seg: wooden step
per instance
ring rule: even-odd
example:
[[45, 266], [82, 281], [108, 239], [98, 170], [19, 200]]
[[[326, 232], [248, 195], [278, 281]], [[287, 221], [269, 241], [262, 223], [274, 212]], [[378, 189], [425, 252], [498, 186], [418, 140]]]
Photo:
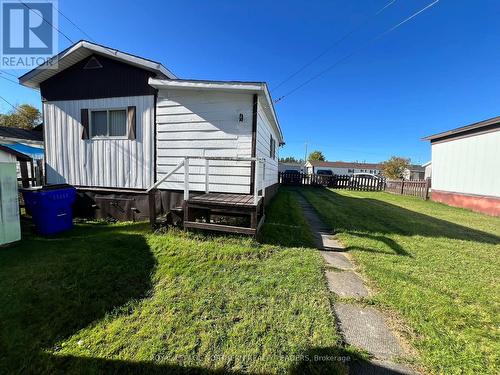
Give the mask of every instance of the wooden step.
[[211, 223], [204, 223], [189, 221], [184, 221], [184, 228], [190, 228], [208, 230], [225, 232], [232, 233], [237, 233], [249, 235], [256, 235], [256, 229], [243, 227], [234, 226], [217, 224]]

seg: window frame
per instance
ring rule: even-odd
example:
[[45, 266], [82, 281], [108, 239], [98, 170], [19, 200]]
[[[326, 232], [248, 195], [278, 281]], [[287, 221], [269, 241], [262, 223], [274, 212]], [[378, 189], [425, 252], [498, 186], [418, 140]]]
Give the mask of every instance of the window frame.
[[271, 133], [270, 136], [270, 147], [269, 158], [273, 159], [271, 160], [276, 160], [276, 141], [272, 135]]
[[[128, 125], [128, 107], [114, 107], [112, 108], [97, 108], [89, 109], [89, 139], [92, 140], [114, 140], [112, 139], [124, 140], [128, 139], [129, 126]], [[109, 121], [110, 111], [120, 111], [120, 110], [125, 112], [125, 134], [122, 136], [109, 136], [109, 127], [110, 123]], [[103, 112], [106, 111], [106, 119], [107, 135], [103, 136], [104, 135], [94, 136], [92, 135], [93, 123], [93, 119], [92, 112]]]

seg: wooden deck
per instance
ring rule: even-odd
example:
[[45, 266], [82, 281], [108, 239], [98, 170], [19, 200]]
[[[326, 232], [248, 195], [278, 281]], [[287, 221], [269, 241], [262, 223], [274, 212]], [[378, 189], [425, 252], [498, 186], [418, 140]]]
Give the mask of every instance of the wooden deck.
[[[191, 197], [184, 203], [184, 228], [192, 228], [250, 235], [256, 235], [264, 220], [263, 203], [262, 197], [260, 197], [255, 205], [254, 195], [219, 193], [205, 193], [207, 194], [198, 195]], [[240, 226], [215, 223], [212, 219], [213, 215], [230, 217], [249, 218], [249, 226]]]
[[[255, 207], [253, 195], [238, 194], [216, 193], [209, 193], [201, 195], [195, 196], [189, 199], [189, 203], [200, 204], [205, 204], [225, 206], [244, 207]], [[259, 197], [260, 202], [261, 197]]]

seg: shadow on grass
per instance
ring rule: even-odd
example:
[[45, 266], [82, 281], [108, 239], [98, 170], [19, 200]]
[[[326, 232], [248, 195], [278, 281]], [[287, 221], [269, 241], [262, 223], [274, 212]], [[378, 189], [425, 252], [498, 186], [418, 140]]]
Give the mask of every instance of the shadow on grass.
[[327, 375], [343, 373], [347, 373], [355, 375], [398, 375], [407, 374], [407, 372], [403, 372], [393, 365], [385, 364], [381, 362], [373, 362], [351, 350], [327, 347], [312, 348], [304, 352], [297, 364], [292, 367], [289, 371], [290, 375], [312, 374], [321, 375]]
[[[22, 242], [0, 251], [0, 374], [103, 374], [237, 374], [241, 372], [224, 369], [216, 369], [149, 362], [141, 362], [57, 355], [58, 345], [73, 334], [109, 313], [120, 315], [129, 314], [134, 309], [136, 301], [146, 296], [151, 289], [151, 275], [156, 265], [155, 260], [143, 235], [137, 230], [142, 226], [137, 224], [111, 226], [104, 224], [78, 225], [74, 230], [53, 238], [40, 238], [24, 230]], [[361, 360], [340, 348], [317, 348], [306, 351], [288, 370], [293, 374], [327, 374], [345, 373], [345, 365]], [[349, 363], [338, 359], [349, 355]]]
[[57, 368], [58, 373], [65, 374], [79, 374], [83, 375], [92, 374], [153, 374], [171, 374], [175, 375], [194, 374], [206, 375], [219, 374], [243, 374], [243, 372], [226, 370], [224, 369], [214, 370], [201, 367], [189, 366], [184, 366], [173, 364], [162, 364], [150, 362], [136, 362], [120, 360], [114, 360], [68, 356], [56, 356], [46, 355], [46, 361], [50, 363], [52, 368]]
[[109, 312], [125, 313], [135, 300], [143, 298], [151, 288], [151, 275], [156, 263], [142, 234], [136, 233], [138, 225], [112, 227], [96, 225], [91, 228], [81, 225], [59, 237], [43, 238], [32, 235], [30, 228], [23, 228], [23, 240], [15, 245], [0, 250], [0, 373], [52, 373], [51, 362], [47, 362], [48, 357], [43, 350], [54, 350], [59, 342]]
[[[370, 239], [381, 242], [385, 244], [390, 248], [398, 255], [407, 256], [412, 257], [412, 255], [408, 252], [394, 240], [385, 236], [379, 235], [374, 235], [365, 233], [351, 232], [345, 232], [351, 235]], [[377, 250], [368, 248], [356, 247], [346, 247], [343, 251], [348, 251], [353, 249], [362, 250], [369, 252], [380, 252]]]
[[[236, 371], [223, 368], [217, 369], [210, 369], [199, 366], [183, 366], [175, 364], [162, 364], [150, 362], [136, 362], [120, 360], [114, 360], [68, 356], [56, 356], [45, 354], [47, 362], [60, 373], [83, 374], [172, 374], [176, 375], [193, 374], [209, 375], [222, 374], [236, 375], [241, 374], [253, 374], [247, 371]], [[339, 348], [320, 347], [307, 350], [293, 359], [294, 364], [288, 369], [287, 374], [294, 375], [312, 374], [321, 375], [349, 374], [392, 375], [404, 374], [397, 370], [387, 367], [380, 363], [370, 362], [365, 358], [356, 353]]]
[[[113, 360], [97, 358], [89, 358], [70, 356], [56, 356], [48, 354], [43, 354], [44, 362], [50, 366], [49, 371], [39, 368], [34, 373], [80, 374], [84, 375], [91, 374], [167, 374], [178, 375], [193, 374], [208, 375], [225, 374], [236, 375], [253, 373], [246, 371], [238, 371], [221, 368], [217, 369], [210, 369], [199, 366], [183, 366], [175, 364], [164, 364], [149, 362], [136, 362], [121, 360]], [[296, 360], [286, 373], [293, 375], [314, 374], [319, 375], [323, 374], [327, 375], [344, 374], [398, 375], [403, 373], [396, 370], [385, 367], [381, 364], [370, 362], [358, 355], [338, 348], [313, 348], [297, 356]]]
[[[345, 196], [325, 188], [315, 187], [303, 187], [294, 189], [302, 194], [316, 209], [318, 213], [328, 225], [332, 228], [335, 233], [342, 233], [375, 240], [382, 242], [392, 249], [396, 255], [411, 256], [404, 248], [395, 241], [387, 236], [392, 234], [410, 236], [419, 236], [481, 242], [489, 244], [500, 244], [500, 237], [489, 233], [474, 229], [430, 216], [379, 200], [370, 198], [357, 198]], [[380, 252], [380, 250], [356, 247], [357, 250], [373, 252]]]

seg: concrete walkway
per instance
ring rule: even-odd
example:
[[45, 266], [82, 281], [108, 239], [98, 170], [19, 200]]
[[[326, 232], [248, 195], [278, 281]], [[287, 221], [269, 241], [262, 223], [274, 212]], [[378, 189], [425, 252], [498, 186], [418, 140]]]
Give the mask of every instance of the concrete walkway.
[[354, 362], [350, 367], [350, 374], [417, 374], [407, 366], [395, 363], [398, 358], [404, 356], [405, 352], [399, 341], [386, 324], [386, 320], [382, 313], [371, 307], [365, 307], [355, 301], [370, 296], [370, 292], [359, 275], [355, 271], [355, 266], [342, 246], [335, 238], [327, 226], [320, 218], [315, 210], [304, 197], [298, 194], [298, 201], [315, 237], [316, 244], [328, 267], [326, 274], [329, 290], [337, 295], [338, 299], [334, 306], [334, 312], [337, 318], [339, 328], [346, 343], [366, 351], [372, 355], [374, 359], [369, 362]]

